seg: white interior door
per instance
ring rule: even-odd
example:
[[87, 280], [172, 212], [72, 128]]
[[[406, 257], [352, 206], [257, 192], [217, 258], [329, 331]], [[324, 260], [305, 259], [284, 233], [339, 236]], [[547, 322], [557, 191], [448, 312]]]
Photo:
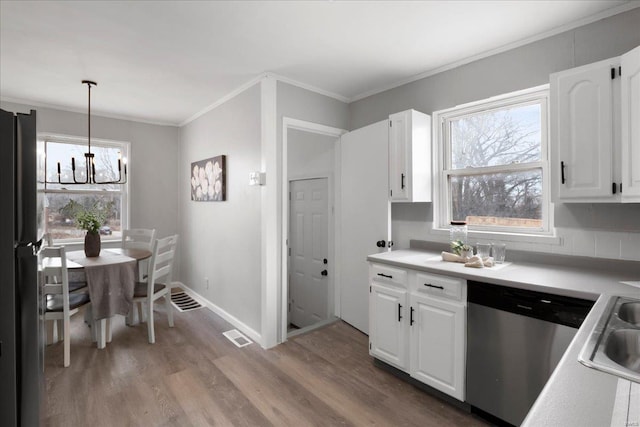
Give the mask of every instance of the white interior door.
[[291, 181], [290, 186], [291, 199], [290, 204], [290, 289], [289, 300], [290, 304], [289, 323], [301, 328], [312, 325], [328, 318], [329, 283], [328, 272], [328, 178], [323, 178]]
[[349, 324], [368, 334], [369, 329], [368, 314], [368, 267], [366, 256], [384, 250], [376, 246], [376, 242], [382, 240], [387, 244], [391, 237], [390, 220], [390, 205], [388, 196], [388, 122], [385, 120], [348, 133], [341, 137], [341, 214], [340, 235], [341, 247], [340, 292], [340, 317]]

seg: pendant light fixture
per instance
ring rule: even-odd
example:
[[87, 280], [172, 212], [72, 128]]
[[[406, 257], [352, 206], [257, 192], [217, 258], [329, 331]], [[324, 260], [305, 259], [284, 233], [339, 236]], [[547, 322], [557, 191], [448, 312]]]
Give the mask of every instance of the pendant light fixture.
[[98, 184], [126, 184], [127, 180], [127, 168], [126, 161], [122, 159], [120, 153], [118, 153], [118, 175], [117, 180], [105, 181], [100, 181], [96, 180], [95, 154], [91, 152], [91, 90], [92, 86], [97, 86], [96, 82], [88, 80], [83, 80], [81, 84], [86, 84], [88, 88], [88, 114], [87, 151], [84, 155], [85, 161], [85, 172], [79, 175], [84, 175], [84, 179], [79, 180], [76, 176], [76, 164], [74, 156], [71, 159], [72, 175], [73, 181], [62, 181], [61, 174], [61, 165], [59, 161], [57, 164], [57, 181], [46, 181], [49, 183], [69, 185]]

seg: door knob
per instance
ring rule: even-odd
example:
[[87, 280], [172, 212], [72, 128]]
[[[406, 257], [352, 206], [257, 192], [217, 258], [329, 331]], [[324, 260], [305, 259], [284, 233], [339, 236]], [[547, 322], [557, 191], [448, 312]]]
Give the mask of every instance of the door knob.
[[384, 248], [386, 245], [386, 241], [384, 240], [380, 240], [376, 242], [376, 246], [380, 248]]
[[326, 269], [322, 271], [321, 274], [322, 276], [326, 276], [328, 275], [328, 271]]

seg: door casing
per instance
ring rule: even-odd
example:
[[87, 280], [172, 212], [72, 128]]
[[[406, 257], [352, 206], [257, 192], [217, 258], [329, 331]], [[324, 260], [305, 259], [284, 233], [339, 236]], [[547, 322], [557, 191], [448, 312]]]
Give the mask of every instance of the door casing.
[[[333, 176], [328, 176], [329, 182], [329, 259], [334, 261], [331, 263], [333, 271], [329, 270], [331, 277], [330, 285], [333, 290], [333, 295], [339, 295], [340, 254], [339, 256], [340, 242], [336, 224], [339, 224], [340, 178], [339, 174], [340, 168], [339, 137], [348, 131], [315, 123], [287, 117], [283, 117], [282, 134], [282, 156], [281, 161], [282, 167], [281, 188], [283, 196], [288, 194], [290, 177], [287, 169], [288, 149], [288, 142], [287, 138], [288, 130], [293, 129], [337, 138], [334, 147], [334, 167]], [[282, 251], [281, 256], [282, 262], [280, 266], [282, 279], [279, 285], [280, 301], [278, 342], [283, 344], [287, 339], [288, 291], [286, 284], [289, 267], [288, 259], [289, 205], [289, 197], [282, 197], [281, 216], [281, 245]], [[340, 313], [339, 298], [333, 298], [334, 316]], [[296, 177], [294, 178], [315, 178], [319, 176]]]

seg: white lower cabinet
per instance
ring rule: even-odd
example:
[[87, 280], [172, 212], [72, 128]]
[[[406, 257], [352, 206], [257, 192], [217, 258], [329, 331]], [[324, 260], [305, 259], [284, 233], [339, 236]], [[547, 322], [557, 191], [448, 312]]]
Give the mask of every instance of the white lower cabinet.
[[460, 400], [464, 400], [465, 348], [465, 329], [466, 324], [465, 307], [461, 304], [437, 299], [422, 295], [412, 294], [410, 298], [410, 305], [413, 316], [413, 324], [410, 328], [410, 373], [412, 377], [432, 387]]
[[386, 267], [379, 264], [370, 264], [370, 297], [369, 302], [370, 314], [370, 355], [401, 370], [410, 374], [413, 378], [464, 402], [466, 334], [466, 280], [420, 272], [408, 269], [403, 270], [395, 268], [393, 273], [379, 273]]
[[402, 370], [407, 370], [407, 330], [403, 312], [407, 311], [407, 291], [372, 282], [370, 298], [370, 333], [370, 354]]

